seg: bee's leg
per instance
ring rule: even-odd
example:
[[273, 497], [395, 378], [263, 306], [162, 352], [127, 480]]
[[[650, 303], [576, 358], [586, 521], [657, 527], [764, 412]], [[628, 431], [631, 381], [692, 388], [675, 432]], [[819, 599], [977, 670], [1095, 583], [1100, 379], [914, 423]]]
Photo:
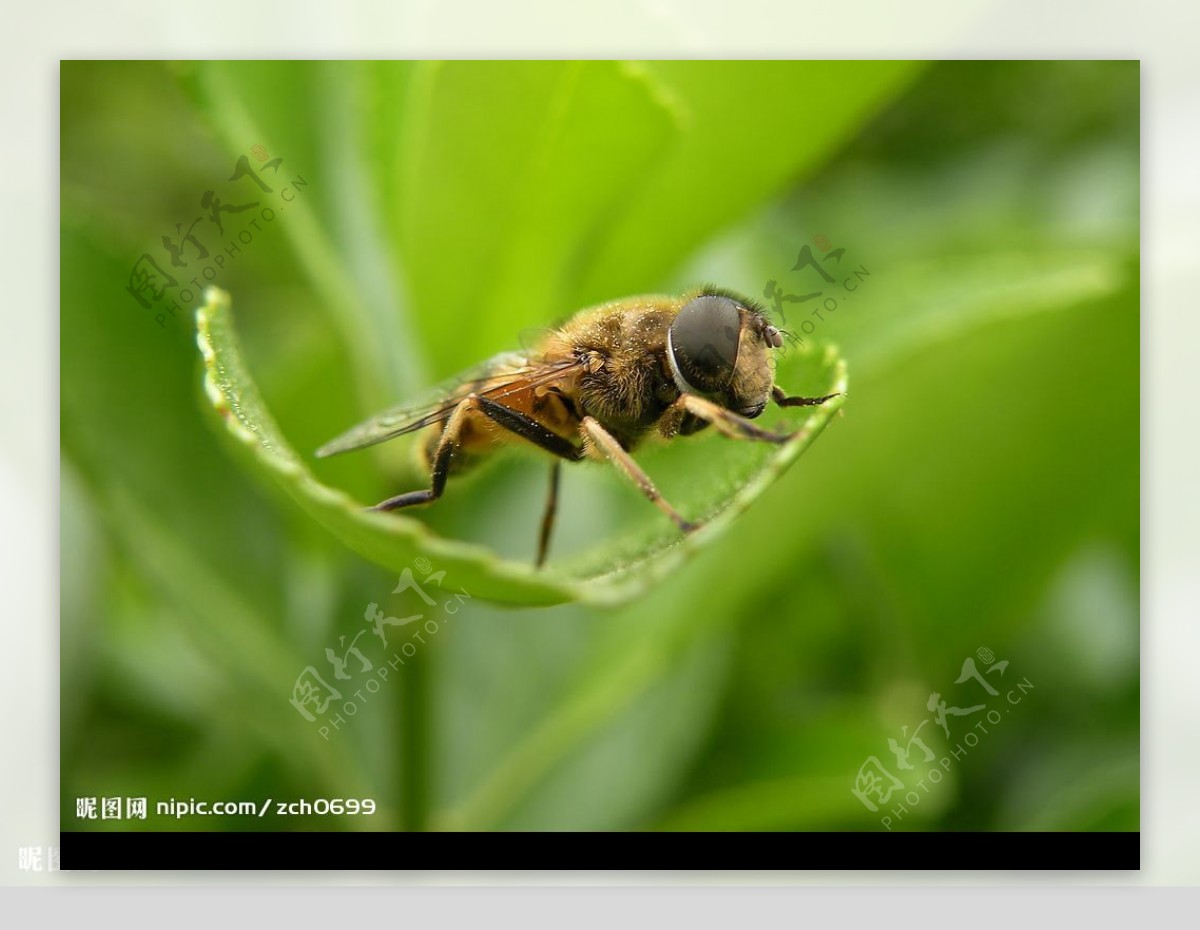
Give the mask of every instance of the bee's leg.
[[465, 399], [455, 407], [443, 430], [433, 457], [431, 472], [431, 487], [427, 489], [407, 492], [385, 500], [369, 509], [376, 511], [389, 511], [430, 502], [441, 496], [444, 490], [453, 454], [458, 444], [458, 436], [467, 415], [475, 406], [475, 398], [473, 394]]
[[574, 461], [582, 458], [582, 450], [546, 428], [531, 418], [484, 396], [473, 394], [466, 397], [454, 410], [446, 424], [433, 457], [431, 483], [431, 489], [408, 492], [381, 502], [370, 509], [381, 511], [388, 511], [431, 502], [443, 493], [453, 454], [458, 445], [458, 437], [467, 414], [474, 411], [482, 412], [500, 426], [530, 441], [554, 455]]
[[485, 396], [471, 396], [467, 400], [499, 426], [531, 442], [540, 448], [557, 457], [552, 466], [550, 490], [541, 526], [536, 566], [541, 566], [545, 559], [557, 509], [558, 483], [561, 460], [578, 461], [583, 457], [583, 449], [551, 431], [534, 419]]
[[561, 461], [556, 459], [551, 465], [549, 493], [542, 521], [537, 556], [534, 566], [539, 567], [544, 563], [547, 554], [557, 508], [559, 482]]
[[688, 522], [664, 499], [650, 479], [624, 448], [592, 416], [585, 416], [580, 423], [583, 436], [593, 444], [639, 488], [645, 496], [661, 510], [685, 533], [695, 530], [698, 525]]
[[780, 387], [776, 386], [772, 390], [772, 396], [777, 405], [781, 407], [806, 406], [818, 406], [835, 397], [840, 395], [836, 392], [818, 398], [798, 397], [790, 397]]
[[786, 442], [790, 438], [790, 434], [781, 434], [760, 428], [748, 419], [739, 415], [708, 400], [691, 394], [683, 393], [676, 402], [687, 412], [700, 419], [710, 423], [723, 434], [732, 438], [778, 443]]
[[568, 461], [580, 461], [583, 456], [583, 450], [566, 439], [553, 432], [534, 419], [485, 396], [472, 395], [467, 399], [474, 401], [478, 409], [499, 426], [533, 443], [543, 450]]

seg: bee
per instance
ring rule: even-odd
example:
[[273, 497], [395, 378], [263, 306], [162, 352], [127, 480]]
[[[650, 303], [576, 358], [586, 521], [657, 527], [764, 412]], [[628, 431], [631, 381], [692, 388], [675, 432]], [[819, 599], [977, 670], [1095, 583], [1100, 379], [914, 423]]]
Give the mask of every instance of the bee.
[[536, 565], [545, 561], [556, 512], [561, 463], [592, 459], [610, 462], [685, 534], [698, 528], [667, 502], [630, 454], [649, 436], [670, 440], [712, 427], [730, 438], [776, 443], [786, 442], [792, 434], [768, 431], [752, 423], [772, 400], [781, 407], [818, 406], [838, 395], [791, 397], [774, 382], [772, 352], [782, 346], [783, 336], [756, 303], [729, 291], [708, 287], [679, 296], [644, 296], [621, 299], [581, 311], [557, 329], [550, 330], [529, 351], [504, 353], [452, 380], [433, 400], [387, 410], [324, 445], [316, 453], [320, 458], [368, 447], [408, 433], [426, 430], [419, 448], [420, 464], [431, 474], [430, 487], [400, 494], [376, 504], [371, 510], [390, 511], [430, 503], [443, 495], [449, 476], [467, 472], [503, 444], [522, 439], [552, 456], [549, 494], [542, 519]]

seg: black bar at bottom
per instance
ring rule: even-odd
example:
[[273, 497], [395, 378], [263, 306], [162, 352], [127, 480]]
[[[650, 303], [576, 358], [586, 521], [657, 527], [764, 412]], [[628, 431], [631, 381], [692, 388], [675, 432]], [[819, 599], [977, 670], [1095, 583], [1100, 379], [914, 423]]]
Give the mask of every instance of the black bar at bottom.
[[351, 833], [81, 832], [61, 832], [61, 869], [66, 870], [439, 870], [531, 869], [536, 870], [708, 870], [737, 871], [845, 870], [956, 870], [1053, 871], [1132, 870], [1140, 869], [1140, 833], [778, 833], [783, 842], [763, 843], [761, 833], [545, 833], [527, 862], [513, 862], [512, 836], [505, 833]]

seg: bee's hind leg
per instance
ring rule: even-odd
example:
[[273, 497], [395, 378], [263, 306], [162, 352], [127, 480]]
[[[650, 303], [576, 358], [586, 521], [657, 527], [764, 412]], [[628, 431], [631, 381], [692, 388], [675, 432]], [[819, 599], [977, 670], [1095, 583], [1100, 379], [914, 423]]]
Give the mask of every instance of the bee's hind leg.
[[374, 511], [386, 512], [412, 506], [428, 503], [440, 497], [444, 490], [454, 452], [458, 447], [458, 438], [467, 415], [475, 405], [475, 398], [472, 396], [465, 399], [455, 407], [443, 430], [433, 457], [431, 469], [431, 488], [407, 492], [385, 500], [368, 509]]
[[379, 503], [370, 509], [377, 511], [388, 511], [428, 503], [440, 497], [444, 489], [454, 452], [458, 447], [458, 438], [467, 415], [472, 412], [482, 413], [503, 429], [521, 437], [557, 457], [552, 467], [550, 492], [542, 523], [536, 564], [540, 566], [544, 562], [557, 509], [559, 467], [561, 460], [578, 461], [583, 457], [582, 449], [550, 431], [539, 422], [484, 395], [470, 394], [456, 407], [446, 424], [433, 457], [431, 483], [430, 489], [407, 492]]

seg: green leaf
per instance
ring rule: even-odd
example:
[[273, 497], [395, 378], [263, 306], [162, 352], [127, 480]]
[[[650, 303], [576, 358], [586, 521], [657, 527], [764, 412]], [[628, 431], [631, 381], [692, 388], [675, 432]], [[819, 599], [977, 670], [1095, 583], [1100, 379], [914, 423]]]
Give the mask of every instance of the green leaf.
[[[349, 373], [365, 403], [380, 403], [400, 386], [412, 388], [406, 379], [420, 364], [405, 351], [409, 343], [402, 306], [365, 293], [364, 275], [349, 259], [366, 251], [343, 251], [330, 236], [340, 205], [358, 211], [342, 222], [355, 229], [371, 228], [359, 189], [362, 167], [354, 156], [330, 152], [333, 144], [319, 144], [309, 127], [320, 125], [345, 112], [350, 63], [322, 63], [238, 62], [206, 62], [183, 66], [181, 77], [231, 153], [244, 153], [257, 143], [282, 159], [286, 169], [281, 180], [313, 185], [314, 190], [294, 197], [286, 204], [287, 216], [279, 221], [301, 269], [321, 298], [330, 319], [357, 362]], [[334, 141], [353, 131], [328, 133]]]
[[659, 277], [720, 230], [781, 189], [819, 168], [854, 131], [910, 82], [922, 66], [912, 62], [761, 61], [757, 62], [659, 61], [642, 65], [647, 80], [657, 86], [659, 98], [671, 101], [686, 127], [680, 142], [643, 183], [589, 263], [577, 297], [582, 303], [662, 285]]
[[727, 454], [722, 467], [713, 468], [683, 502], [689, 515], [707, 517], [704, 527], [683, 538], [661, 518], [629, 540], [603, 544], [566, 567], [539, 571], [528, 564], [503, 560], [481, 546], [437, 537], [424, 523], [403, 514], [370, 512], [344, 493], [320, 483], [289, 444], [266, 409], [244, 363], [232, 324], [229, 295], [212, 287], [197, 315], [198, 340], [205, 367], [204, 385], [210, 407], [223, 420], [225, 429], [249, 454], [253, 469], [268, 474], [314, 518], [342, 541], [372, 561], [397, 572], [406, 569], [417, 556], [427, 556], [449, 572], [471, 596], [504, 603], [535, 605], [581, 600], [593, 603], [615, 603], [630, 597], [662, 577], [723, 532], [823, 431], [844, 400], [846, 367], [833, 349], [788, 359], [782, 368], [798, 377], [787, 384], [794, 390], [801, 379], [810, 389], [840, 395], [807, 415], [788, 442], [779, 445], [721, 442], [708, 445]]
[[[447, 62], [421, 64], [405, 89], [404, 120], [395, 125], [395, 156], [383, 162], [384, 170], [400, 179], [383, 188], [385, 220], [393, 235], [395, 264], [405, 269], [414, 305], [425, 310], [420, 316], [422, 342], [443, 375], [462, 367], [464, 350], [484, 358], [508, 348], [523, 329], [547, 325], [575, 308], [573, 283], [612, 224], [614, 212], [637, 195], [643, 177], [658, 164], [682, 131], [681, 118], [639, 68], [618, 62]], [[462, 321], [462, 326], [445, 326], [447, 313]]]

